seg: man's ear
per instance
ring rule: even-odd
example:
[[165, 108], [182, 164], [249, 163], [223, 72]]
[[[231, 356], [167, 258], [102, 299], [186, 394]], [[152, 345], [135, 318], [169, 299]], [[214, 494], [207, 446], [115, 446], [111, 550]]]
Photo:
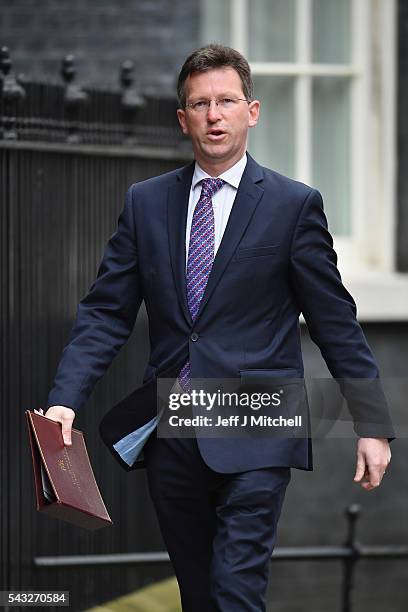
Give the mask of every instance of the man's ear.
[[260, 104], [259, 100], [253, 100], [253, 101], [249, 103], [248, 107], [249, 111], [249, 124], [248, 122], [249, 127], [253, 127], [257, 124], [259, 117], [260, 108]]
[[179, 108], [178, 110], [177, 108], [177, 116], [180, 126], [182, 130], [183, 134], [188, 135], [189, 133], [186, 121], [185, 112], [185, 110]]

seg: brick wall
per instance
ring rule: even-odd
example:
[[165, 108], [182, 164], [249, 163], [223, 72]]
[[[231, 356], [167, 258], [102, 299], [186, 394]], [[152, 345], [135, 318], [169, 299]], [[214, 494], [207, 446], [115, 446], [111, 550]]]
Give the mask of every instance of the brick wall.
[[127, 58], [135, 62], [138, 81], [143, 90], [173, 91], [176, 74], [185, 57], [198, 43], [199, 0], [0, 0], [0, 44], [9, 46], [17, 73], [58, 81], [61, 59], [66, 53], [74, 53], [77, 59], [78, 73], [80, 80], [87, 84], [112, 86], [117, 84], [120, 63]]

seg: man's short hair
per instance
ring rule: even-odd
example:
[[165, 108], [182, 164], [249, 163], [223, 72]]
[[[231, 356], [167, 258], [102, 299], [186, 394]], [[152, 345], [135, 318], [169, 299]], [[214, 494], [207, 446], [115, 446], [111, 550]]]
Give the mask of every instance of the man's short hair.
[[185, 109], [186, 100], [185, 83], [189, 75], [195, 72], [204, 72], [211, 69], [230, 67], [236, 70], [240, 77], [245, 98], [249, 101], [253, 100], [254, 92], [253, 80], [248, 62], [243, 55], [234, 49], [220, 44], [213, 43], [200, 48], [194, 51], [186, 60], [183, 65], [179, 74], [177, 86], [177, 92], [180, 106]]

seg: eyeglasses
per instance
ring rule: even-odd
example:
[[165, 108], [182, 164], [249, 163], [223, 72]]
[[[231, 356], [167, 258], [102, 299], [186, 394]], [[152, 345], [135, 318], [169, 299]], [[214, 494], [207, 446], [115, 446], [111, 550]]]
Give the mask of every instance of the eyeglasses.
[[[224, 97], [226, 98], [219, 98], [213, 99], [217, 107], [218, 107], [224, 110], [232, 110], [237, 106], [239, 101], [249, 102], [245, 99], [235, 98]], [[207, 112], [210, 108], [212, 100], [203, 99], [195, 102], [186, 104], [185, 107], [199, 113]]]

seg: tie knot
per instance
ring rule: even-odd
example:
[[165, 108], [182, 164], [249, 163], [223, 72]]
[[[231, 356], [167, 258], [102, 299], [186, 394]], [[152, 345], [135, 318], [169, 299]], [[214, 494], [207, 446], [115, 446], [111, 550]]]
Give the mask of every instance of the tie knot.
[[202, 186], [201, 197], [211, 197], [218, 191], [222, 188], [225, 183], [225, 181], [221, 179], [217, 178], [207, 178], [202, 180]]

